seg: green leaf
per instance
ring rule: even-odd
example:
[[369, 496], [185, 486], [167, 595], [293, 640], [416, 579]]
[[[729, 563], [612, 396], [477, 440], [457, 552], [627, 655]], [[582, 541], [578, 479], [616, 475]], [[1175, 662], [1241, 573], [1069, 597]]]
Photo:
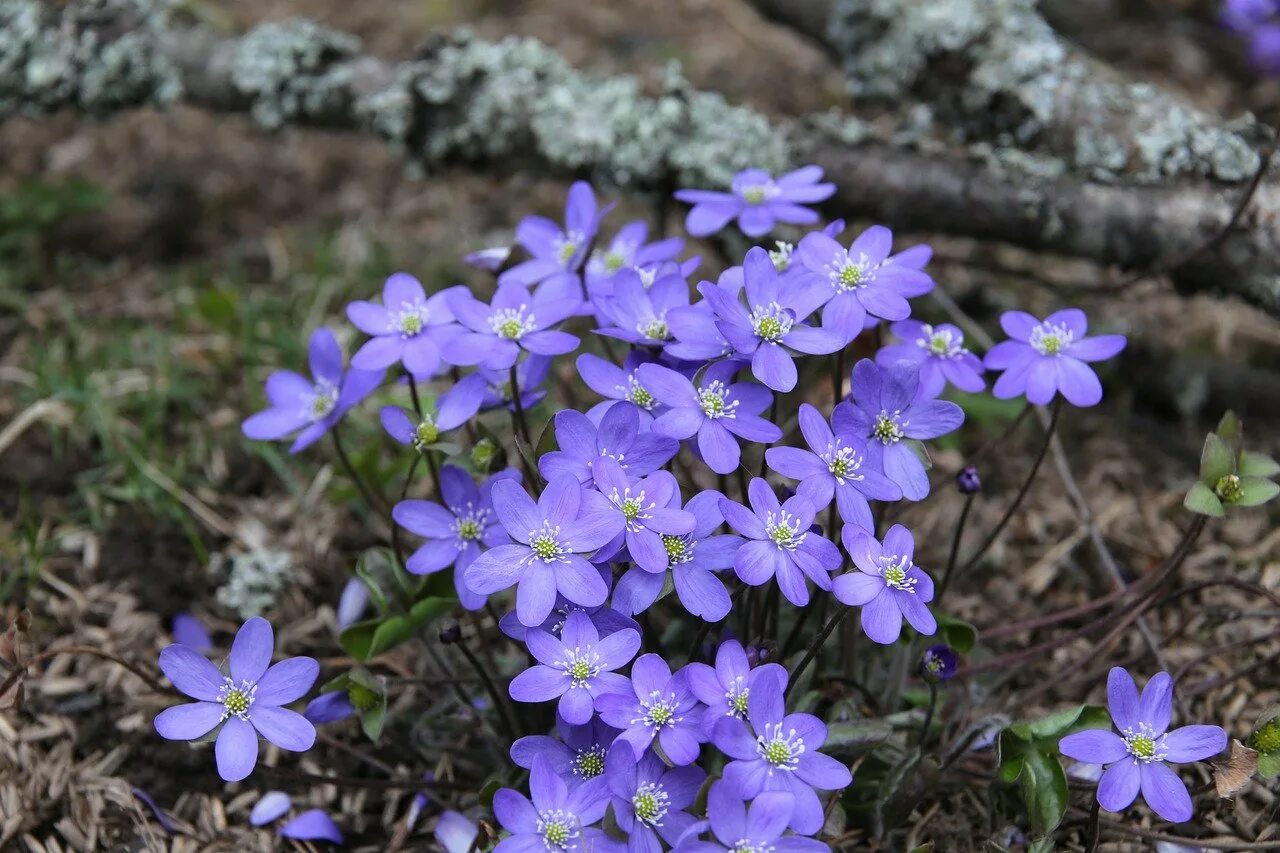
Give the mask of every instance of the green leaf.
[[965, 621], [947, 614], [937, 613], [936, 618], [940, 632], [945, 642], [953, 648], [958, 654], [966, 654], [971, 651], [976, 642], [978, 635], [976, 627]]
[[382, 547], [374, 547], [362, 552], [356, 563], [355, 574], [364, 584], [369, 591], [371, 600], [381, 615], [386, 615], [394, 609], [392, 603], [397, 597], [397, 589], [402, 587], [399, 576], [400, 570], [390, 550]]
[[1239, 458], [1237, 473], [1242, 476], [1270, 478], [1280, 474], [1280, 463], [1270, 457], [1263, 454], [1246, 451], [1242, 451]]
[[1021, 721], [1013, 724], [1008, 728], [1021, 738], [1028, 740], [1059, 736], [1072, 726], [1079, 718], [1085, 709], [1085, 705], [1077, 705], [1045, 716], [1033, 721]]
[[1110, 729], [1112, 725], [1112, 719], [1106, 707], [1089, 705], [1085, 707], [1077, 720], [1066, 730], [1060, 733], [1059, 737], [1088, 729]]
[[202, 319], [217, 330], [230, 332], [234, 330], [236, 323], [236, 300], [234, 294], [227, 289], [215, 287], [201, 292], [196, 298], [196, 309]]
[[1244, 507], [1256, 506], [1270, 501], [1280, 493], [1280, 485], [1271, 480], [1258, 477], [1241, 477], [1240, 482], [1241, 497], [1232, 505]]
[[1225, 440], [1217, 434], [1210, 433], [1206, 438], [1202, 451], [1200, 466], [1200, 480], [1207, 484], [1214, 484], [1222, 477], [1234, 472], [1234, 455], [1232, 450]]
[[1068, 787], [1065, 772], [1057, 758], [1038, 750], [1027, 752], [1023, 762], [1023, 771], [1020, 777], [1023, 796], [1031, 821], [1031, 828], [1036, 837], [1045, 837], [1059, 825], [1066, 811], [1068, 800]]
[[1191, 488], [1186, 495], [1183, 503], [1185, 508], [1193, 512], [1214, 517], [1221, 517], [1225, 514], [1221, 501], [1209, 486], [1198, 480]]
[[339, 641], [345, 650], [358, 660], [367, 660], [411, 638], [421, 627], [451, 610], [457, 600], [441, 597], [430, 597], [415, 603], [408, 614], [402, 614], [362, 621], [350, 626], [340, 634]]
[[478, 797], [481, 806], [487, 809], [491, 809], [494, 796], [497, 791], [503, 786], [500, 778], [496, 777], [490, 777], [480, 789]]
[[1257, 770], [1260, 776], [1265, 779], [1272, 779], [1280, 775], [1280, 753], [1268, 754], [1259, 753], [1258, 757]]
[[853, 722], [839, 722], [829, 724], [827, 738], [823, 750], [835, 756], [846, 758], [851, 758], [866, 754], [885, 742], [892, 736], [894, 729], [890, 724], [880, 720], [860, 720]]
[[1057, 848], [1055, 840], [1050, 836], [1046, 836], [1045, 838], [1035, 839], [1028, 846], [1027, 853], [1053, 853]]
[[1242, 424], [1234, 411], [1228, 410], [1221, 419], [1215, 431], [1229, 446], [1238, 448], [1242, 441]]

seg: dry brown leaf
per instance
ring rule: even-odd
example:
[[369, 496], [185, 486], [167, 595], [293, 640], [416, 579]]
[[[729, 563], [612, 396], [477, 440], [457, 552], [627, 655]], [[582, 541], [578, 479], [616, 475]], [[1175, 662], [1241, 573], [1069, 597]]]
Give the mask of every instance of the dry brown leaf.
[[1233, 739], [1228, 757], [1225, 761], [1213, 763], [1215, 787], [1220, 798], [1230, 798], [1247, 786], [1257, 769], [1258, 753], [1254, 750], [1244, 746], [1239, 740]]

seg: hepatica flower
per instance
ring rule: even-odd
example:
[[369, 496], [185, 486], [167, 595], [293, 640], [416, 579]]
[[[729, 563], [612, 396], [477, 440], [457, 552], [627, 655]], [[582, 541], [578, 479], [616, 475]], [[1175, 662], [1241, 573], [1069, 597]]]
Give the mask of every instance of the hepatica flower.
[[795, 496], [780, 504], [765, 479], [754, 478], [748, 487], [749, 509], [726, 498], [720, 499], [720, 509], [729, 525], [748, 540], [738, 550], [734, 560], [734, 569], [740, 579], [751, 586], [760, 586], [775, 577], [783, 597], [796, 606], [805, 606], [809, 601], [809, 592], [805, 580], [806, 576], [822, 590], [831, 590], [829, 573], [840, 566], [841, 558], [838, 548], [831, 542], [810, 530], [815, 514], [812, 503], [803, 497]]
[[[554, 636], [559, 637], [569, 614], [579, 611], [585, 613], [592, 622], [599, 635], [603, 637], [620, 630], [629, 629], [639, 631], [640, 627], [638, 623], [609, 606], [598, 606], [584, 607], [568, 601], [561, 595], [557, 595], [556, 603], [552, 611], [543, 622], [536, 626], [525, 626], [519, 621], [515, 612], [509, 612], [499, 619], [499, 628], [509, 637], [519, 642], [523, 642], [528, 631], [536, 627], [549, 632]], [[596, 567], [607, 584], [610, 573], [608, 565], [600, 565]]]
[[641, 365], [637, 372], [641, 381], [668, 410], [655, 420], [652, 432], [682, 440], [696, 435], [699, 454], [715, 473], [729, 474], [738, 467], [741, 452], [735, 437], [751, 442], [772, 443], [783, 436], [778, 427], [758, 415], [771, 404], [772, 396], [768, 390], [753, 383], [736, 383], [732, 381], [740, 367], [732, 362], [720, 362], [707, 368], [698, 387], [680, 373], [656, 364]]
[[332, 428], [345, 413], [370, 394], [382, 380], [384, 370], [371, 371], [354, 369], [344, 372], [342, 352], [332, 332], [325, 327], [314, 331], [309, 342], [309, 362], [313, 379], [309, 380], [292, 371], [275, 371], [266, 382], [266, 395], [271, 407], [246, 419], [241, 427], [245, 436], [254, 440], [278, 440], [297, 433], [289, 453], [297, 453], [314, 443]]
[[706, 773], [694, 765], [669, 769], [652, 750], [647, 750], [638, 760], [629, 745], [616, 743], [607, 754], [605, 775], [612, 795], [613, 812], [619, 828], [629, 837], [628, 850], [643, 853], [662, 850], [659, 838], [673, 846], [697, 820], [685, 811], [695, 800]]
[[684, 672], [672, 675], [668, 664], [657, 654], [644, 654], [632, 666], [629, 691], [602, 695], [596, 701], [596, 708], [605, 723], [621, 731], [617, 739], [629, 744], [637, 758], [641, 757], [656, 738], [668, 760], [683, 767], [697, 760], [700, 743], [706, 740], [701, 731], [701, 710], [697, 699], [690, 690]]
[[628, 678], [612, 672], [632, 661], [640, 647], [640, 634], [633, 629], [622, 630], [601, 638], [587, 615], [579, 611], [569, 614], [559, 637], [538, 628], [528, 630], [525, 640], [530, 652], [539, 663], [519, 674], [509, 684], [510, 697], [521, 702], [534, 703], [559, 698], [558, 713], [568, 723], [578, 725], [588, 723], [592, 718], [595, 698], [604, 693], [623, 692], [629, 688]]
[[520, 738], [512, 746], [510, 752], [512, 760], [516, 765], [530, 770], [538, 757], [546, 757], [556, 774], [567, 782], [570, 788], [604, 774], [606, 757], [609, 748], [619, 731], [596, 718], [584, 725], [571, 725], [559, 717], [557, 721], [557, 729], [561, 736], [560, 740], [544, 735], [533, 735]]
[[639, 410], [633, 405], [621, 404], [610, 407], [603, 415], [597, 428], [583, 413], [568, 409], [558, 412], [554, 418], [555, 432], [559, 450], [546, 453], [539, 460], [539, 470], [547, 480], [562, 474], [569, 474], [583, 484], [592, 484], [594, 480], [593, 462], [600, 459], [610, 459], [618, 464], [628, 477], [643, 477], [657, 470], [678, 452], [679, 444], [675, 439], [653, 432], [640, 432]]
[[933, 288], [932, 279], [909, 260], [905, 264], [889, 258], [892, 245], [892, 231], [882, 226], [873, 226], [857, 237], [847, 250], [824, 233], [811, 233], [802, 240], [796, 251], [809, 275], [800, 280], [807, 285], [819, 287], [822, 295], [818, 304], [824, 305], [823, 326], [843, 336], [843, 342], [849, 341], [862, 331], [867, 316], [891, 320], [904, 320], [911, 314], [907, 297], [923, 295]]
[[851, 401], [838, 404], [833, 412], [832, 423], [836, 435], [847, 433], [866, 440], [869, 466], [882, 472], [902, 490], [903, 496], [911, 500], [922, 500], [929, 493], [929, 482], [923, 459], [928, 459], [919, 440], [935, 438], [955, 430], [963, 421], [963, 411], [953, 402], [918, 398], [918, 367], [902, 362], [883, 368], [866, 358], [854, 365]]
[[850, 526], [844, 529], [843, 542], [858, 570], [837, 577], [832, 585], [836, 599], [847, 605], [861, 607], [861, 624], [868, 637], [879, 644], [891, 644], [898, 639], [904, 617], [922, 635], [932, 635], [936, 629], [936, 621], [926, 606], [935, 593], [932, 579], [913, 563], [914, 539], [905, 527], [896, 523], [886, 533], [882, 544], [866, 531]]
[[731, 192], [686, 189], [675, 192], [676, 199], [693, 205], [686, 218], [686, 229], [692, 236], [703, 237], [716, 233], [735, 218], [741, 230], [749, 237], [760, 237], [770, 232], [777, 222], [804, 225], [816, 223], [819, 215], [803, 205], [824, 201], [835, 193], [835, 184], [820, 182], [824, 171], [816, 166], [807, 166], [774, 178], [762, 169], [747, 169], [736, 174], [731, 183]]
[[783, 684], [767, 675], [748, 698], [747, 719], [724, 717], [716, 724], [713, 743], [732, 760], [725, 768], [723, 781], [736, 796], [749, 801], [768, 791], [784, 791], [794, 796], [794, 806], [787, 825], [797, 833], [812, 834], [823, 828], [823, 808], [815, 790], [841, 790], [851, 783], [853, 777], [846, 766], [819, 751], [827, 736], [827, 727], [814, 715], [799, 713], [786, 715], [782, 696]]
[[[610, 279], [623, 270], [639, 268], [674, 260], [683, 248], [685, 242], [680, 238], [670, 238], [656, 241], [651, 243], [647, 242], [648, 226], [642, 219], [626, 223], [605, 246], [593, 251], [587, 262], [585, 270], [589, 287]], [[592, 287], [593, 294], [597, 291]]]
[[[548, 356], [530, 355], [516, 364], [516, 378], [520, 393], [521, 405], [524, 411], [530, 411], [547, 396], [547, 391], [543, 384], [548, 376], [553, 359]], [[485, 387], [480, 408], [485, 411], [500, 407], [515, 410], [509, 369], [492, 369], [482, 367], [476, 372], [485, 378]]]
[[464, 288], [455, 288], [450, 294], [449, 305], [464, 329], [442, 343], [442, 354], [446, 361], [460, 365], [479, 365], [496, 370], [508, 369], [516, 363], [522, 351], [547, 356], [566, 354], [576, 348], [579, 341], [575, 336], [551, 328], [574, 313], [581, 301], [573, 298], [535, 298], [520, 284], [508, 283], [499, 286], [489, 305], [482, 303]]
[[[609, 210], [600, 210], [590, 184], [580, 180], [571, 185], [567, 195], [564, 228], [543, 216], [527, 216], [517, 225], [516, 240], [532, 257], [502, 273], [498, 284], [510, 283], [527, 286], [551, 279], [571, 278], [581, 268], [589, 247], [595, 238], [601, 219]], [[558, 282], [548, 286], [558, 286]]]
[[707, 801], [707, 813], [710, 830], [718, 843], [685, 839], [674, 849], [682, 853], [811, 853], [829, 853], [831, 847], [810, 837], [784, 836], [794, 809], [795, 799], [789, 792], [767, 791], [754, 798], [749, 807], [730, 784], [722, 780], [711, 785]]
[[229, 653], [229, 674], [224, 674], [197, 651], [180, 643], [168, 646], [160, 654], [159, 667], [179, 691], [198, 701], [165, 709], [155, 719], [156, 731], [169, 740], [195, 740], [221, 725], [214, 747], [219, 776], [230, 782], [242, 780], [252, 772], [258, 757], [258, 734], [282, 749], [298, 752], [309, 750], [315, 740], [315, 726], [301, 715], [282, 706], [300, 699], [313, 685], [319, 673], [319, 664], [310, 657], [292, 657], [271, 666], [274, 643], [272, 627], [264, 618], [255, 617], [242, 624]]
[[1043, 322], [1022, 311], [1007, 311], [1001, 318], [1001, 326], [1011, 339], [998, 344], [987, 353], [984, 361], [986, 368], [1004, 371], [992, 388], [994, 397], [1007, 400], [1024, 394], [1029, 402], [1039, 405], [1048, 404], [1058, 392], [1073, 405], [1083, 407], [1096, 405], [1102, 398], [1102, 387], [1089, 363], [1110, 359], [1123, 350], [1126, 344], [1125, 336], [1118, 335], [1086, 337], [1088, 319], [1082, 310], [1066, 309], [1051, 314]]
[[599, 334], [619, 339], [638, 346], [661, 347], [672, 338], [667, 319], [669, 310], [689, 305], [689, 293], [687, 283], [680, 276], [665, 276], [646, 288], [639, 274], [627, 269], [614, 278], [614, 293], [601, 310], [610, 324], [596, 330]]
[[919, 370], [919, 397], [932, 399], [940, 395], [948, 382], [959, 390], [971, 393], [981, 392], [985, 387], [982, 360], [965, 348], [963, 331], [951, 324], [930, 325], [913, 320], [903, 320], [890, 325], [891, 332], [904, 342], [883, 347], [876, 353], [875, 360], [880, 366], [888, 366], [900, 361], [914, 362]]
[[502, 525], [515, 544], [501, 545], [482, 553], [464, 572], [464, 583], [473, 592], [484, 596], [516, 585], [516, 611], [520, 622], [529, 627], [538, 626], [552, 612], [558, 590], [568, 601], [587, 607], [603, 604], [609, 587], [594, 566], [583, 555], [590, 554], [613, 539], [621, 531], [623, 522], [616, 512], [598, 502], [606, 500], [596, 492], [585, 492], [575, 478], [563, 473], [552, 478], [536, 503], [517, 482], [503, 479], [492, 486], [492, 505]]
[[810, 501], [815, 511], [825, 510], [835, 498], [842, 520], [870, 531], [874, 528], [868, 499], [891, 501], [901, 499], [901, 489], [869, 463], [866, 440], [848, 434], [836, 436], [816, 408], [808, 404], [800, 404], [798, 417], [801, 430], [810, 450], [787, 447], [769, 448], [764, 456], [769, 467], [781, 475], [798, 480], [797, 494]]
[[440, 486], [444, 505], [424, 500], [411, 499], [399, 502], [392, 510], [393, 521], [410, 532], [428, 540], [407, 559], [405, 566], [410, 573], [421, 575], [434, 573], [454, 565], [455, 582], [461, 602], [467, 609], [474, 610], [482, 608], [486, 597], [472, 592], [462, 581], [467, 569], [484, 550], [512, 542], [492, 508], [493, 485], [502, 479], [519, 483], [519, 474], [513, 468], [497, 472], [479, 489], [470, 474], [458, 467], [447, 465], [440, 469]]
[[380, 420], [385, 431], [398, 443], [409, 446], [420, 452], [425, 452], [440, 439], [441, 435], [463, 425], [476, 415], [482, 404], [486, 382], [485, 377], [479, 373], [474, 373], [457, 382], [439, 398], [434, 413], [429, 405], [424, 405], [424, 411], [421, 417], [398, 406], [385, 406], [380, 411]]
[[750, 357], [753, 374], [771, 389], [783, 392], [793, 390], [797, 381], [797, 371], [789, 349], [808, 354], [827, 354], [840, 349], [847, 339], [836, 332], [808, 326], [800, 322], [811, 310], [808, 288], [794, 285], [784, 290], [780, 287], [777, 270], [764, 249], [755, 246], [748, 252], [743, 267], [744, 271], [746, 306], [736, 296], [708, 282], [700, 290], [715, 311], [717, 329], [741, 356]]
[[752, 669], [745, 650], [737, 640], [729, 640], [722, 643], [717, 650], [714, 667], [698, 662], [688, 664], [684, 669], [691, 689], [699, 700], [707, 706], [702, 723], [703, 732], [710, 738], [719, 720], [726, 717], [746, 718], [751, 690], [760, 687], [763, 679], [777, 679], [764, 683], [767, 688], [785, 688], [787, 677], [786, 669], [777, 664], [765, 664]]
[[1064, 736], [1058, 745], [1063, 754], [1082, 762], [1108, 765], [1100, 780], [1097, 795], [1099, 804], [1108, 811], [1117, 812], [1130, 806], [1140, 792], [1148, 805], [1161, 817], [1172, 822], [1185, 822], [1193, 816], [1192, 801], [1183, 782], [1168, 765], [1203, 760], [1220, 752], [1227, 746], [1227, 736], [1223, 728], [1212, 725], [1191, 725], [1168, 731], [1172, 713], [1173, 680], [1168, 673], [1161, 672], [1152, 677], [1139, 696], [1134, 680], [1122, 667], [1110, 669], [1107, 688], [1110, 714], [1119, 734], [1107, 730], [1091, 729]]
[[594, 354], [581, 354], [576, 361], [578, 373], [587, 386], [607, 400], [588, 412], [588, 418], [599, 424], [600, 417], [593, 418], [592, 414], [601, 415], [615, 405], [612, 401], [624, 401], [632, 404], [639, 410], [639, 428], [647, 431], [653, 420], [653, 411], [658, 404], [655, 397], [643, 385], [638, 378], [637, 369], [640, 365], [652, 361], [652, 357], [640, 350], [631, 350], [620, 367]]
[[[677, 538], [693, 531], [696, 521], [693, 515], [679, 508], [679, 487], [673, 475], [666, 471], [657, 471], [632, 483], [618, 462], [608, 457], [602, 457], [591, 463], [596, 487], [624, 521], [623, 532], [613, 545], [604, 547], [601, 553], [617, 552], [624, 544], [631, 559], [644, 571], [661, 574], [667, 570], [668, 553], [663, 541], [668, 537]], [[674, 496], [676, 507], [670, 506]]]
[[383, 370], [399, 361], [411, 375], [427, 377], [435, 374], [440, 367], [442, 330], [453, 324], [453, 315], [448, 305], [450, 289], [433, 294], [428, 298], [421, 283], [408, 273], [395, 273], [384, 283], [382, 304], [359, 300], [347, 305], [347, 315], [353, 325], [372, 337], [352, 357], [352, 367], [364, 370]]
[[546, 758], [538, 757], [534, 761], [530, 775], [530, 798], [510, 788], [499, 789], [493, 796], [494, 816], [512, 835], [499, 843], [493, 853], [532, 853], [536, 851], [577, 851], [589, 853], [605, 848], [610, 843], [600, 829], [594, 826], [603, 817], [608, 805], [608, 787], [602, 776], [571, 788], [558, 776]]

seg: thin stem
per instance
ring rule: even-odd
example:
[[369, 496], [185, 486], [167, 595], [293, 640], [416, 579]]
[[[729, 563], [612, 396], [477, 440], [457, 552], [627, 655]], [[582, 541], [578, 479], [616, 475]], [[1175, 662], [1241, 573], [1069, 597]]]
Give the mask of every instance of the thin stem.
[[515, 426], [527, 445], [533, 446], [525, 416], [516, 365], [512, 365], [509, 372], [509, 382], [513, 408], [512, 413]]
[[346, 472], [371, 510], [380, 515], [390, 516], [391, 509], [382, 496], [376, 496], [357, 471], [347, 454], [340, 438], [340, 428], [336, 423], [330, 433], [332, 437], [334, 448]]
[[1095, 796], [1090, 811], [1088, 830], [1088, 845], [1086, 849], [1086, 853], [1096, 853], [1100, 840], [1100, 831], [1101, 829], [1099, 821], [1100, 803]]
[[805, 655], [788, 677], [788, 685], [784, 693], [784, 700], [788, 697], [798, 682], [799, 677], [813, 660], [831, 634], [853, 608], [843, 607], [826, 623], [807, 648]]
[[[404, 564], [405, 558], [402, 546], [400, 527], [392, 517], [391, 524], [392, 548], [398, 559]], [[408, 491], [421, 458], [421, 455], [415, 455], [402, 486], [399, 498], [399, 502], [406, 500]]]
[[506, 734], [512, 742], [519, 736], [518, 728], [514, 722], [509, 704], [510, 700], [502, 693], [498, 689], [488, 672], [464, 642], [458, 642], [457, 646], [470, 665], [480, 678], [488, 693], [502, 722]]
[[951, 582], [966, 523], [974, 501], [976, 493], [971, 493], [966, 496], [965, 502], [959, 517], [953, 537], [947, 563], [939, 585], [938, 592], [933, 603], [936, 610], [939, 605]]
[[414, 409], [420, 421], [424, 419], [424, 411], [422, 406], [416, 381], [412, 373], [406, 373]]
[[36, 654], [19, 664], [15, 668], [0, 685], [0, 697], [5, 696], [30, 666], [61, 654], [77, 654], [91, 656], [117, 664], [144, 681], [155, 692], [169, 692], [157, 678], [125, 660], [115, 655], [97, 648], [86, 646], [67, 646], [45, 650]]
[[929, 685], [930, 696], [925, 717], [921, 728], [919, 746], [923, 749], [928, 738], [930, 727], [935, 714], [938, 697], [938, 689], [935, 683], [930, 682]]
[[439, 471], [435, 457], [435, 451], [427, 449], [421, 455], [425, 458], [428, 468], [432, 483], [434, 494], [438, 497], [442, 496]]
[[1061, 410], [1061, 397], [1056, 397], [1052, 405], [1050, 421], [1046, 429], [1044, 440], [1035, 460], [1015, 498], [1000, 520], [977, 550], [964, 564], [960, 572], [966, 572], [975, 565], [998, 538], [1014, 515], [1029, 491], [1031, 485], [1048, 452]]
[[[769, 419], [770, 423], [777, 425], [779, 405], [779, 395], [775, 393], [773, 399], [771, 406]], [[766, 454], [762, 451], [758, 476], [764, 478], [767, 471]]]
[[422, 777], [383, 779], [320, 775], [271, 766], [259, 763], [257, 769], [268, 776], [313, 784], [327, 784], [342, 787], [379, 790], [406, 790], [429, 789], [443, 791], [464, 791], [475, 786], [441, 780], [429, 780]]

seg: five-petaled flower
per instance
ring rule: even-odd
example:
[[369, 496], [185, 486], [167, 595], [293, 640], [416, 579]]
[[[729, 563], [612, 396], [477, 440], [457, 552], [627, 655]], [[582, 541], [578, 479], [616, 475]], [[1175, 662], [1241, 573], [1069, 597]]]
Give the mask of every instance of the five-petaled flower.
[[448, 305], [452, 288], [427, 296], [421, 282], [407, 273], [395, 273], [386, 280], [383, 290], [383, 305], [361, 300], [350, 303], [347, 308], [348, 319], [360, 330], [371, 336], [352, 357], [352, 367], [364, 370], [382, 370], [398, 362], [402, 363], [406, 371], [415, 377], [430, 378], [439, 370], [441, 359], [441, 341], [457, 330], [453, 325], [454, 318]]
[[957, 326], [947, 323], [932, 325], [913, 320], [901, 320], [890, 325], [891, 332], [904, 342], [883, 347], [876, 353], [875, 361], [883, 367], [902, 361], [914, 362], [919, 368], [919, 398], [930, 399], [939, 396], [948, 382], [959, 390], [971, 393], [981, 392], [985, 387], [982, 360], [964, 347], [964, 334]]
[[1102, 399], [1102, 386], [1089, 363], [1110, 359], [1123, 350], [1126, 344], [1125, 336], [1118, 335], [1087, 336], [1087, 318], [1082, 310], [1064, 309], [1051, 314], [1043, 322], [1023, 311], [1009, 311], [1002, 315], [1000, 324], [1010, 339], [996, 345], [985, 356], [984, 363], [987, 368], [1004, 371], [993, 386], [992, 394], [1001, 400], [1025, 395], [1028, 402], [1039, 405], [1048, 404], [1058, 392], [1072, 405], [1083, 407], [1096, 405]]
[[596, 701], [596, 708], [605, 723], [621, 730], [618, 740], [629, 744], [638, 759], [657, 740], [667, 758], [675, 765], [689, 765], [697, 759], [700, 745], [706, 738], [702, 733], [700, 704], [690, 689], [683, 671], [673, 675], [667, 663], [658, 655], [650, 653], [640, 656], [632, 666], [629, 690], [602, 695]]
[[499, 285], [515, 284], [525, 286], [541, 283], [539, 295], [553, 295], [557, 298], [572, 298], [580, 301], [580, 287], [578, 275], [603, 218], [612, 206], [600, 210], [591, 185], [583, 181], [576, 181], [567, 192], [564, 228], [543, 216], [525, 216], [517, 226], [515, 239], [532, 257], [500, 273]]
[[489, 305], [479, 301], [465, 288], [453, 288], [449, 294], [449, 306], [464, 329], [446, 338], [441, 347], [443, 358], [451, 364], [481, 366], [495, 370], [505, 370], [515, 365], [522, 351], [543, 356], [561, 355], [575, 350], [580, 340], [574, 335], [550, 328], [574, 314], [581, 301], [575, 298], [534, 296], [521, 284], [500, 284]]
[[886, 533], [882, 544], [864, 530], [846, 525], [843, 534], [843, 542], [858, 571], [849, 572], [835, 579], [833, 589], [836, 599], [847, 605], [861, 607], [861, 624], [868, 637], [880, 644], [891, 644], [897, 640], [904, 617], [920, 634], [931, 635], [936, 631], [936, 620], [925, 605], [934, 597], [934, 586], [931, 578], [913, 563], [914, 540], [910, 532], [900, 524], [894, 524]]
[[274, 641], [271, 625], [260, 616], [246, 620], [237, 633], [229, 654], [228, 674], [224, 674], [195, 649], [181, 644], [170, 645], [160, 653], [159, 667], [180, 692], [198, 701], [168, 708], [155, 717], [155, 728], [162, 737], [173, 740], [196, 740], [221, 725], [214, 747], [218, 772], [225, 781], [234, 782], [246, 778], [256, 766], [258, 754], [258, 734], [282, 749], [298, 752], [309, 750], [315, 739], [314, 725], [300, 714], [281, 706], [298, 700], [309, 691], [319, 674], [319, 664], [311, 657], [292, 657], [271, 665]]
[[776, 180], [766, 171], [754, 168], [741, 171], [733, 177], [730, 192], [685, 189], [675, 192], [676, 199], [693, 205], [686, 218], [686, 229], [692, 236], [701, 237], [716, 233], [736, 218], [743, 233], [750, 237], [760, 237], [770, 232], [777, 222], [803, 225], [814, 224], [819, 219], [815, 211], [803, 206], [826, 200], [836, 191], [833, 183], [820, 183], [824, 171], [816, 166], [807, 166], [779, 176]]

